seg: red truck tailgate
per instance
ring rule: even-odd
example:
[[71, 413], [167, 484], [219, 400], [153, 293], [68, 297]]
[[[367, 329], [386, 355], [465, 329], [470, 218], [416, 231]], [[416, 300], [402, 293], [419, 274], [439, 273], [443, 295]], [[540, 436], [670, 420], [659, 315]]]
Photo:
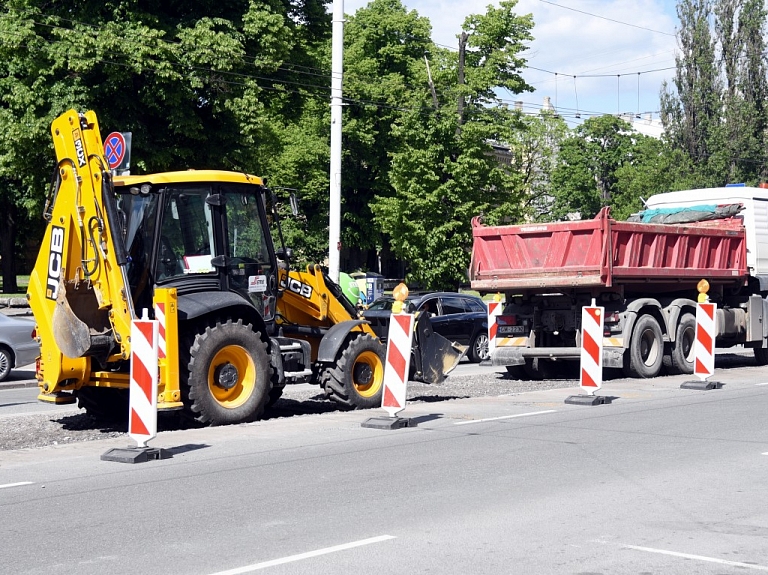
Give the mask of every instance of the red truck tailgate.
[[542, 291], [576, 287], [612, 287], [621, 284], [641, 284], [650, 291], [693, 285], [703, 277], [714, 283], [742, 283], [747, 275], [745, 230], [738, 218], [681, 225], [671, 225], [619, 222], [608, 218], [608, 209], [603, 209], [594, 220], [506, 226], [483, 226], [477, 218], [473, 219], [473, 245], [470, 278], [472, 288], [481, 291]]

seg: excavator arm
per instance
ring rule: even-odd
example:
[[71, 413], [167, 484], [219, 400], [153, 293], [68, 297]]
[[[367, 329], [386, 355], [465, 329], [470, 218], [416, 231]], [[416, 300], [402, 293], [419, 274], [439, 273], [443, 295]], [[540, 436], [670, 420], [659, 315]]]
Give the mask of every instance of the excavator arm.
[[44, 393], [54, 393], [77, 381], [87, 380], [91, 370], [91, 360], [96, 359], [102, 369], [110, 362], [126, 359], [130, 356], [130, 326], [134, 313], [126, 270], [127, 260], [114, 192], [95, 113], [90, 111], [84, 114], [69, 110], [54, 121], [51, 128], [57, 160], [55, 180], [44, 211], [47, 228], [28, 287], [28, 298], [37, 323], [37, 333], [42, 347], [38, 378]]

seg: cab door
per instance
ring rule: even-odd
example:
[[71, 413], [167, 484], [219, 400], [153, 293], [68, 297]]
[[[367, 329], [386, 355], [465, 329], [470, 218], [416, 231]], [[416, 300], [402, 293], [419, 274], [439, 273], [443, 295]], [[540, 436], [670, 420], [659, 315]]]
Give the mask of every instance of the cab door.
[[276, 263], [273, 246], [266, 223], [266, 216], [259, 189], [254, 186], [232, 186], [223, 188], [225, 212], [227, 271], [229, 289], [239, 292], [251, 301], [266, 321], [274, 319], [276, 298]]

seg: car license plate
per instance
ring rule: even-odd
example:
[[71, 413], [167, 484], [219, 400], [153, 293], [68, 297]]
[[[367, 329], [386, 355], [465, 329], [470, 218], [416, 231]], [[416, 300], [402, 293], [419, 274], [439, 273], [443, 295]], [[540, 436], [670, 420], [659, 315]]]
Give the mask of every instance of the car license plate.
[[498, 326], [498, 333], [502, 335], [511, 335], [526, 334], [526, 326], [522, 325], [516, 325], [512, 326]]

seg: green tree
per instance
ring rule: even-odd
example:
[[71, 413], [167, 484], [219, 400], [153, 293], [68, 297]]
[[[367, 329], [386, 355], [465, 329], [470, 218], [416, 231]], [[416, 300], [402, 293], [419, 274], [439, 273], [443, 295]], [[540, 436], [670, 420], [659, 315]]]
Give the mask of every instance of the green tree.
[[766, 48], [765, 34], [766, 10], [763, 2], [756, 0], [681, 0], [678, 5], [680, 54], [677, 59], [677, 70], [674, 83], [676, 90], [672, 91], [665, 85], [662, 91], [662, 118], [673, 149], [685, 151], [694, 166], [694, 179], [698, 186], [712, 186], [732, 182], [758, 183], [766, 177], [766, 137], [768, 126], [768, 111], [766, 104], [768, 85], [764, 55]]
[[712, 0], [679, 0], [677, 11], [680, 22], [678, 37], [680, 53], [676, 57], [675, 92], [665, 82], [662, 87], [661, 98], [661, 118], [673, 147], [684, 150], [697, 167], [702, 183], [713, 184], [718, 181], [716, 160], [710, 159], [714, 151], [722, 150], [722, 134], [720, 127], [722, 100], [722, 88], [716, 58], [716, 43], [712, 36], [709, 22], [712, 11]]
[[666, 141], [650, 137], [637, 137], [629, 158], [616, 171], [616, 195], [612, 204], [612, 217], [623, 220], [633, 213], [643, 209], [643, 200], [657, 193], [696, 188], [697, 182], [693, 166], [688, 156], [681, 149], [672, 149]]
[[[372, 208], [377, 224], [392, 237], [392, 251], [409, 265], [408, 279], [430, 289], [455, 288], [465, 279], [470, 255], [472, 217], [482, 212], [491, 222], [520, 215], [521, 193], [518, 176], [503, 168], [494, 157], [491, 142], [506, 134], [515, 114], [502, 108], [485, 106], [497, 101], [492, 88], [503, 85], [517, 92], [528, 88], [518, 71], [525, 62], [519, 55], [530, 36], [531, 16], [517, 16], [513, 11], [516, 2], [503, 1], [498, 10], [490, 6], [486, 14], [469, 16], [465, 21], [461, 38], [465, 45], [464, 70], [455, 55], [435, 49], [433, 55], [438, 109], [434, 108], [433, 96], [426, 86], [409, 101], [410, 108], [393, 131], [403, 144], [392, 155], [390, 179], [396, 195], [389, 197], [378, 197]], [[463, 108], [458, 115], [457, 101]]]
[[[261, 151], [279, 150], [283, 140], [275, 134], [271, 120], [278, 116], [286, 123], [299, 121], [308, 98], [317, 97], [317, 86], [297, 66], [313, 64], [314, 47], [327, 42], [329, 27], [324, 0], [266, 3], [243, 0], [222, 3], [209, 0], [198, 2], [127, 3], [119, 0], [50, 3], [39, 0], [10, 0], [0, 18], [0, 183], [0, 206], [14, 205], [16, 212], [40, 214], [42, 197], [54, 160], [49, 132], [50, 121], [68, 108], [97, 110], [102, 130], [133, 131], [132, 170], [139, 172], [195, 167], [241, 169], [259, 173], [265, 164]], [[4, 279], [13, 275], [13, 260], [5, 235], [1, 233]]]
[[535, 220], [541, 218], [543, 214], [549, 211], [552, 197], [552, 185], [551, 176], [557, 164], [560, 146], [568, 133], [567, 125], [563, 119], [550, 111], [543, 111], [538, 115], [523, 115], [510, 126], [507, 135], [501, 139], [508, 144], [511, 156], [509, 170], [520, 177], [519, 188], [524, 192], [521, 198], [523, 216]]
[[562, 142], [558, 157], [558, 164], [552, 173], [552, 202], [550, 212], [544, 215], [543, 219], [558, 220], [577, 214], [583, 219], [594, 217], [603, 206], [611, 206], [615, 213], [620, 213], [636, 201], [619, 191], [617, 170], [633, 160], [638, 142], [647, 138], [634, 132], [628, 123], [611, 115], [589, 118], [573, 132], [572, 136]]
[[374, 0], [350, 17], [345, 28], [345, 68], [344, 87], [345, 103], [343, 131], [342, 204], [342, 244], [348, 248], [347, 268], [377, 269], [378, 254], [389, 244], [389, 236], [381, 233], [371, 225], [373, 217], [370, 207], [377, 197], [388, 197], [394, 194], [389, 175], [391, 165], [390, 156], [402, 145], [392, 129], [400, 120], [414, 91], [423, 92], [427, 87], [425, 56], [435, 48], [430, 39], [431, 27], [428, 19], [421, 17], [414, 11], [408, 11], [399, 0]]

